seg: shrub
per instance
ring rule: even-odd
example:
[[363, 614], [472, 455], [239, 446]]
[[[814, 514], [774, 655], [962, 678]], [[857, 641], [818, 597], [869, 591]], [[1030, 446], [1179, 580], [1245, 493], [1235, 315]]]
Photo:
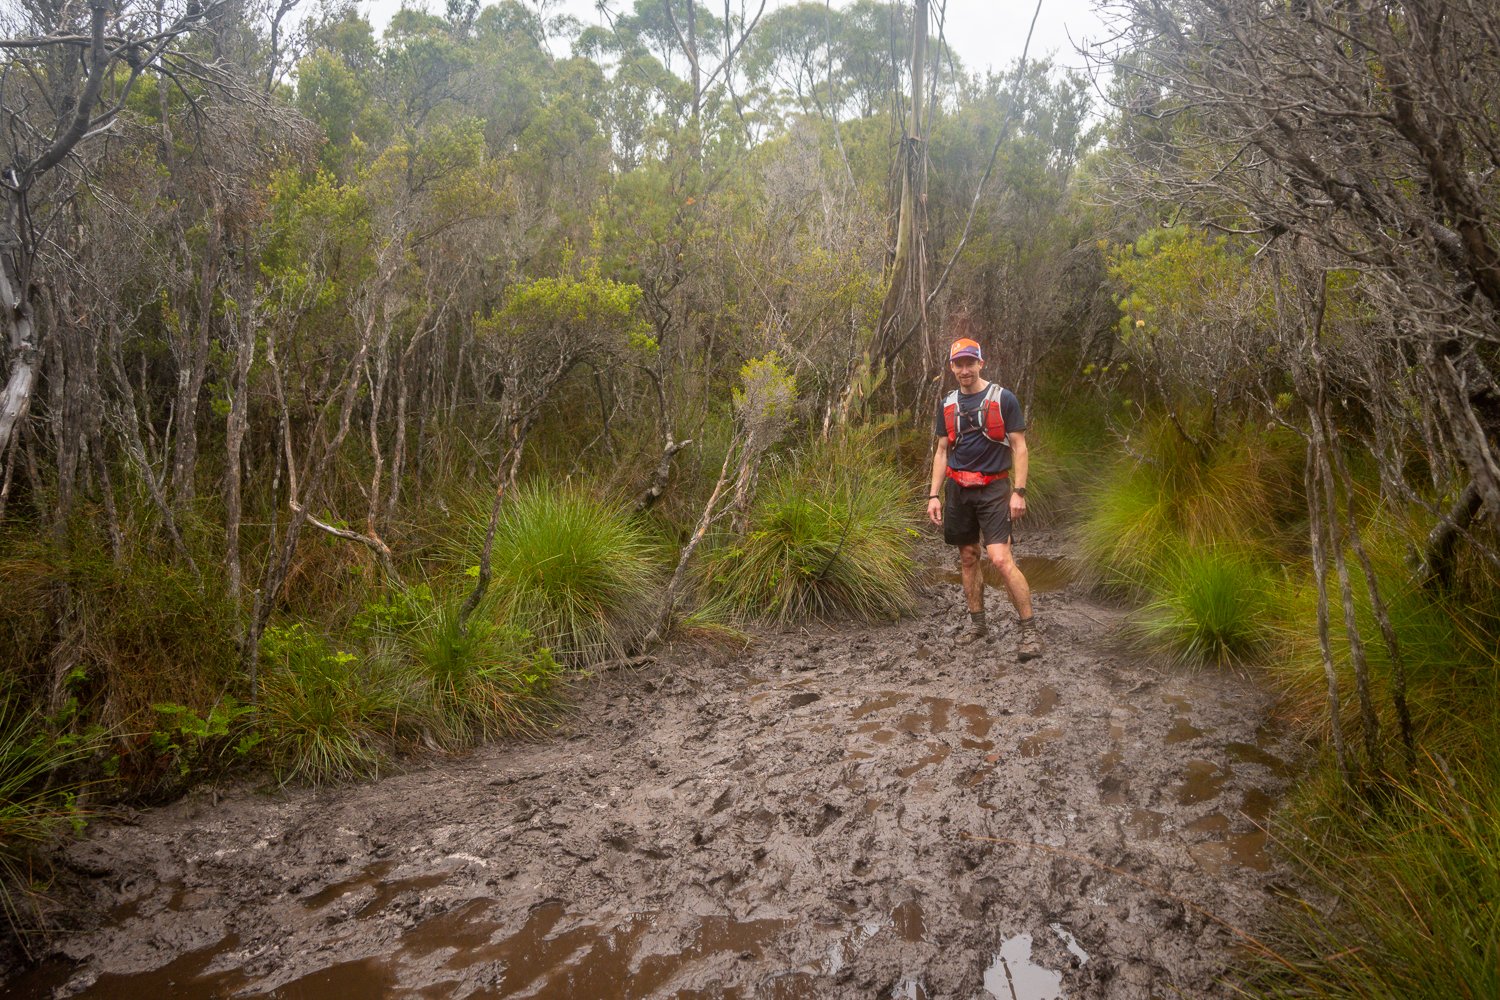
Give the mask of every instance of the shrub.
[[316, 782], [374, 776], [386, 760], [402, 710], [412, 704], [411, 678], [396, 666], [379, 657], [362, 658], [330, 647], [328, 641], [299, 624], [268, 628], [262, 642], [263, 667], [258, 722], [263, 746], [275, 774], [283, 783], [298, 779]]
[[77, 781], [59, 778], [94, 752], [96, 740], [70, 736], [54, 737], [39, 714], [22, 709], [9, 692], [0, 692], [0, 901], [5, 923], [21, 942], [34, 927], [33, 915], [28, 912], [39, 852], [62, 833], [82, 827], [82, 815], [78, 807], [78, 794], [83, 788]]
[[714, 549], [707, 561], [707, 587], [742, 613], [783, 623], [823, 615], [848, 615], [868, 620], [888, 619], [910, 609], [914, 576], [912, 514], [917, 508], [908, 480], [889, 467], [872, 462], [859, 449], [822, 446], [807, 452], [796, 466], [775, 474], [752, 505], [744, 537]]
[[421, 717], [408, 720], [429, 730], [427, 735], [446, 745], [460, 745], [498, 736], [535, 733], [555, 703], [554, 689], [561, 668], [547, 647], [536, 647], [529, 632], [495, 623], [488, 608], [470, 618], [467, 630], [459, 629], [459, 611], [464, 594], [437, 601], [427, 585], [417, 585], [371, 607], [361, 617], [381, 655], [408, 663], [422, 685], [422, 693], [413, 707]]
[[[505, 501], [495, 540], [492, 589], [495, 619], [532, 635], [565, 663], [583, 667], [623, 655], [650, 626], [661, 576], [649, 537], [642, 525], [615, 506], [596, 499], [577, 488], [540, 481], [517, 489]], [[482, 538], [483, 515], [470, 519]]]
[[168, 701], [154, 705], [158, 720], [147, 742], [157, 761], [150, 780], [145, 773], [136, 775], [140, 792], [148, 797], [164, 796], [170, 797], [183, 791], [194, 782], [213, 775], [246, 758], [259, 743], [260, 737], [251, 730], [255, 709], [227, 695], [201, 713], [189, 706]]

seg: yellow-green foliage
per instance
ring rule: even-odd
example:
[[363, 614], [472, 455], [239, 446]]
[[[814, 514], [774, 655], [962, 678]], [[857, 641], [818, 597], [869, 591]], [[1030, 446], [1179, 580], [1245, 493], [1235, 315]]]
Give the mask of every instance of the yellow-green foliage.
[[515, 338], [543, 330], [598, 340], [615, 335], [642, 351], [654, 351], [656, 346], [650, 335], [650, 327], [636, 315], [642, 292], [637, 285], [605, 279], [592, 271], [581, 280], [566, 276], [541, 278], [514, 286], [507, 293], [504, 306], [493, 317], [480, 321], [479, 331], [482, 335]]
[[1182, 549], [1225, 546], [1277, 560], [1304, 535], [1305, 513], [1301, 484], [1301, 443], [1290, 433], [1246, 422], [1213, 436], [1204, 426], [1190, 442], [1170, 419], [1156, 418], [1144, 422], [1114, 445], [1115, 458], [1084, 491], [1078, 539], [1083, 555], [1106, 582], [1149, 593], [1163, 574], [1179, 563]]
[[1118, 324], [1122, 341], [1129, 346], [1139, 341], [1187, 335], [1200, 326], [1219, 301], [1233, 295], [1248, 277], [1248, 258], [1227, 236], [1212, 237], [1180, 225], [1169, 229], [1149, 231], [1132, 244], [1113, 248], [1108, 257], [1109, 274], [1127, 290], [1118, 302], [1122, 315]]
[[797, 397], [796, 379], [785, 370], [777, 353], [773, 351], [760, 358], [751, 359], [741, 366], [739, 384], [732, 391], [734, 406], [738, 418], [747, 435], [746, 447], [757, 452], [775, 443], [790, 426]]

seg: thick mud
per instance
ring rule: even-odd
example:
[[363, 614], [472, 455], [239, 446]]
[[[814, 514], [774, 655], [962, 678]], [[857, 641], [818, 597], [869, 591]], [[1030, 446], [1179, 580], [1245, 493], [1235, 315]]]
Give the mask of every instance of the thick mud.
[[[1226, 925], [1253, 929], [1281, 872], [1261, 826], [1291, 776], [1297, 748], [1267, 720], [1271, 697], [1248, 679], [1177, 671], [1127, 650], [1118, 639], [1120, 613], [1071, 588], [1059, 562], [1028, 564], [1046, 591], [1035, 599], [1048, 651], [1042, 661], [1017, 665], [1012, 624], [980, 651], [954, 649], [964, 618], [957, 582], [935, 571], [915, 617], [881, 627], [838, 625], [759, 635], [746, 650], [675, 648], [646, 669], [610, 671], [587, 683], [577, 712], [551, 742], [491, 748], [360, 787], [267, 793], [248, 787], [202, 792], [128, 822], [100, 824], [66, 856], [93, 898], [47, 962], [9, 982], [8, 996], [164, 997], [899, 998], [1210, 997], [1227, 995], [1239, 941]], [[1013, 618], [999, 593], [990, 593], [991, 618]]]

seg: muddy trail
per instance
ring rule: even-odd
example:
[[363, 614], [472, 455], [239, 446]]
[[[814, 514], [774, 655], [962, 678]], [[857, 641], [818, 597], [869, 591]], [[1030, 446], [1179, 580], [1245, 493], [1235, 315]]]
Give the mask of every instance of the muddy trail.
[[1272, 697], [1249, 679], [1177, 670], [1127, 649], [1119, 639], [1122, 613], [1055, 579], [1057, 549], [1047, 538], [1026, 540], [1047, 651], [1042, 661], [1017, 665], [1012, 623], [977, 653], [953, 647], [964, 620], [956, 575], [934, 572], [914, 616], [886, 626], [836, 625], [758, 634], [747, 649], [671, 648], [646, 668], [605, 672], [584, 687], [578, 709], [554, 739], [429, 763], [371, 785], [325, 789], [204, 789], [169, 807], [98, 824], [65, 857], [86, 901], [46, 962], [9, 982], [7, 996], [163, 997], [898, 998], [1210, 997], [1227, 995], [1239, 940], [1219, 922], [1253, 929], [1281, 872], [1260, 826], [1290, 779], [1298, 748], [1267, 719]]

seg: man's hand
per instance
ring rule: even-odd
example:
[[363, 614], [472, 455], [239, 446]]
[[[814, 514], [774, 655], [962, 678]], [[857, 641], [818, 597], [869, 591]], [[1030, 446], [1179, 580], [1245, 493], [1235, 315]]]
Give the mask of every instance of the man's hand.
[[927, 514], [931, 522], [935, 525], [941, 525], [942, 521], [942, 508], [940, 499], [936, 497], [929, 497], [927, 505]]
[[1013, 521], [1017, 521], [1021, 519], [1026, 511], [1026, 501], [1024, 497], [1019, 495], [1013, 490], [1010, 495], [1009, 502], [1009, 510], [1010, 516]]

